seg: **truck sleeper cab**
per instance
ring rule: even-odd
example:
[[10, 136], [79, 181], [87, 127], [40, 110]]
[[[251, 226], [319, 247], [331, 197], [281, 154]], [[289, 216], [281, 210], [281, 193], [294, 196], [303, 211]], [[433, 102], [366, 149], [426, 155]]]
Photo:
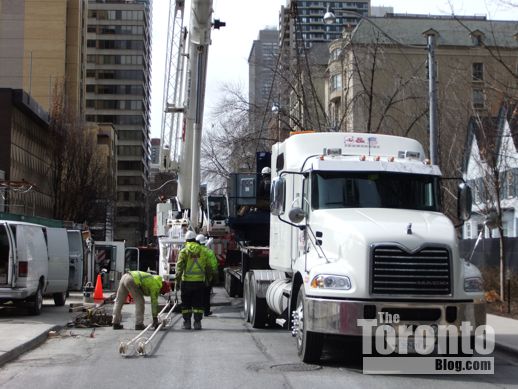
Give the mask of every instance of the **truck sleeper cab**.
[[[297, 135], [274, 147], [272, 169], [273, 173], [270, 236], [270, 267], [278, 272], [271, 276], [255, 271], [251, 276], [256, 284], [254, 288], [265, 300], [270, 311], [291, 321], [292, 334], [297, 338], [298, 353], [306, 363], [319, 360], [325, 335], [362, 336], [362, 328], [358, 323], [359, 319], [378, 319], [380, 314], [398, 314], [402, 324], [450, 324], [458, 327], [465, 320], [475, 327], [485, 323], [480, 274], [474, 266], [465, 263], [459, 256], [455, 229], [452, 223], [441, 211], [439, 191], [440, 170], [425, 162], [422, 146], [414, 140], [386, 135], [331, 133]], [[459, 191], [459, 198], [467, 200], [469, 190], [463, 185]], [[461, 219], [465, 218], [470, 200], [461, 204]]]

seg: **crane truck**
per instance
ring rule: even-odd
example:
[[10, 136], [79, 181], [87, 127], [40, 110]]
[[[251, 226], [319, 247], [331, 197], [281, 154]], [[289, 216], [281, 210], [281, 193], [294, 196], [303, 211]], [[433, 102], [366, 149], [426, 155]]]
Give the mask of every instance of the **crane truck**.
[[[273, 146], [271, 161], [272, 174], [268, 269], [252, 269], [244, 274], [244, 317], [257, 329], [271, 323], [290, 324], [300, 358], [307, 363], [319, 360], [325, 339], [329, 334], [360, 338], [363, 332], [358, 320], [374, 320], [383, 315], [397, 316], [401, 323], [461, 326], [464, 321], [475, 327], [485, 324], [481, 274], [477, 269], [459, 257], [456, 232], [451, 220], [441, 212], [440, 169], [425, 160], [423, 147], [416, 140], [388, 135], [326, 132], [296, 134]], [[459, 218], [466, 221], [471, 211], [470, 188], [462, 182], [458, 186]]]
[[176, 256], [185, 241], [185, 224], [190, 229], [197, 229], [199, 223], [200, 171], [200, 155], [205, 93], [208, 53], [211, 42], [211, 28], [222, 28], [226, 24], [215, 19], [212, 23], [213, 0], [191, 0], [191, 12], [188, 32], [184, 25], [185, 0], [170, 0], [168, 42], [166, 64], [160, 157], [160, 171], [170, 173], [176, 176], [177, 185], [177, 195], [166, 202], [157, 204], [156, 221], [156, 232], [159, 248], [159, 274], [166, 280], [174, 279]]

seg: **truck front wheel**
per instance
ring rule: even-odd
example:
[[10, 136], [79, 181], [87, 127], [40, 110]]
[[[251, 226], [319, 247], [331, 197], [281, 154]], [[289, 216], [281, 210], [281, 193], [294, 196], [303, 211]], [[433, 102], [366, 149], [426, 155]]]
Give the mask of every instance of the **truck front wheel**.
[[298, 293], [295, 314], [296, 323], [294, 323], [297, 327], [296, 337], [297, 349], [299, 355], [303, 362], [308, 363], [315, 363], [319, 362], [321, 356], [323, 344], [323, 334], [308, 331], [305, 327], [304, 318], [304, 302], [306, 298], [303, 284], [301, 286]]

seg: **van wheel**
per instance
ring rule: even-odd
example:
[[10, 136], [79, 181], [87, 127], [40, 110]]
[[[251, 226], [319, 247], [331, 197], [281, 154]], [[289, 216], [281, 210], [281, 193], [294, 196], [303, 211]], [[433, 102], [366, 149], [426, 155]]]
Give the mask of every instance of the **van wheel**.
[[36, 293], [31, 299], [28, 306], [28, 313], [31, 315], [38, 315], [41, 313], [42, 309], [43, 301], [43, 296], [42, 287], [40, 284], [39, 286]]
[[308, 363], [318, 363], [321, 356], [323, 345], [323, 334], [308, 331], [304, 321], [304, 308], [305, 296], [304, 287], [302, 284], [298, 293], [296, 307], [297, 332], [296, 336], [297, 350], [299, 355], [303, 362]]
[[67, 295], [67, 292], [63, 292], [59, 293], [54, 293], [53, 295], [53, 299], [56, 306], [64, 306], [65, 304], [66, 299]]

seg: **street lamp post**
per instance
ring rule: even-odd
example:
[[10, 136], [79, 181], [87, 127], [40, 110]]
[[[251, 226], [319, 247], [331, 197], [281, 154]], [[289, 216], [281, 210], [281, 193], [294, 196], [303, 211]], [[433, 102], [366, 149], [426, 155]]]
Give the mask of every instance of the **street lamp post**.
[[[431, 163], [435, 165], [439, 164], [437, 148], [437, 140], [438, 136], [437, 131], [437, 104], [436, 81], [435, 53], [437, 32], [433, 30], [429, 30], [425, 32], [427, 39], [427, 44], [426, 49], [428, 52], [428, 81], [429, 119], [429, 137], [430, 157]], [[372, 25], [392, 41], [402, 46], [414, 48], [423, 48], [420, 46], [410, 45], [402, 43], [391, 37], [382, 29], [368, 17], [354, 11], [342, 10], [336, 10], [345, 15], [350, 15], [364, 20]], [[331, 24], [335, 23], [336, 19], [335, 13], [328, 8], [324, 15], [323, 20], [325, 24]]]

